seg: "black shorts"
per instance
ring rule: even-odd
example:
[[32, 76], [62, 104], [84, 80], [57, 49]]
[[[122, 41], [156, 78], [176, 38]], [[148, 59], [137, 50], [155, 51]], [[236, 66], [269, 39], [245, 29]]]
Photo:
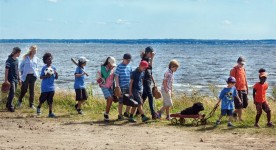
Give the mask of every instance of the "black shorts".
[[88, 95], [86, 89], [75, 89], [76, 95], [76, 101], [80, 101], [87, 100], [88, 99]]
[[234, 98], [235, 109], [238, 109], [247, 108], [248, 104], [248, 99], [247, 94], [245, 90], [238, 90], [238, 95], [242, 102], [242, 104], [240, 104], [238, 99], [236, 98]]
[[49, 92], [45, 92], [41, 93], [40, 97], [39, 98], [39, 102], [42, 103], [43, 103], [47, 100], [48, 105], [52, 104], [53, 103], [53, 99], [55, 92], [56, 91], [51, 91]]

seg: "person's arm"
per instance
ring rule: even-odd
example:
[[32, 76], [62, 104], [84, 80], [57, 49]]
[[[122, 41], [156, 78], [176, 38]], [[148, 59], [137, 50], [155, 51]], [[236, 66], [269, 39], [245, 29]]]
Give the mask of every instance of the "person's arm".
[[83, 70], [81, 73], [79, 69], [77, 69], [75, 73], [75, 77], [78, 78], [86, 74], [85, 73]]
[[23, 71], [25, 63], [25, 59], [21, 61], [23, 62], [20, 63], [19, 69], [21, 74], [23, 74]]
[[221, 101], [221, 100], [220, 98], [216, 104], [216, 106], [219, 106]]
[[256, 103], [255, 97], [256, 91], [256, 90], [257, 89], [253, 88], [253, 100], [255, 105]]
[[54, 71], [56, 81], [58, 78], [58, 74], [55, 68]]
[[120, 87], [119, 82], [119, 76], [117, 75], [115, 75], [115, 79], [116, 87]]
[[5, 71], [5, 83], [9, 83], [8, 80], [8, 75], [9, 69], [6, 68]]
[[129, 92], [129, 96], [132, 96], [132, 89], [133, 83], [133, 79], [130, 80]]
[[153, 61], [155, 54], [156, 53], [152, 52], [152, 56], [150, 60], [150, 63], [149, 63], [152, 67], [153, 65]]
[[51, 75], [49, 74], [45, 74], [47, 75], [42, 75], [41, 74], [40, 79], [44, 80], [43, 79], [51, 77]]
[[167, 84], [167, 79], [164, 79], [162, 85], [163, 83], [164, 89], [167, 93], [168, 91], [169, 93], [169, 90]]
[[18, 77], [17, 77], [19, 85], [21, 85], [21, 82], [19, 70], [17, 68], [17, 73]]

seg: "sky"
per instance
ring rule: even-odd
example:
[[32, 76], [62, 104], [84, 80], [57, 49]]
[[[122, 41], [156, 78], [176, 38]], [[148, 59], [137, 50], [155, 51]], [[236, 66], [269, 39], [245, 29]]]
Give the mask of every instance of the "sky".
[[228, 39], [232, 40], [265, 39], [276, 39], [276, 0], [0, 0], [0, 39]]

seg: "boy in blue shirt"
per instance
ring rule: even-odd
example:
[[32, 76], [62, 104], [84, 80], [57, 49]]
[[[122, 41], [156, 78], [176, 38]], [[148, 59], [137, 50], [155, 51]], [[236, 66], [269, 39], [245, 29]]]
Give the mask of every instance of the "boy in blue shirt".
[[76, 103], [75, 108], [79, 114], [83, 114], [83, 112], [81, 108], [82, 103], [86, 100], [88, 99], [88, 95], [85, 86], [85, 75], [88, 76], [88, 74], [86, 74], [85, 69], [86, 64], [88, 61], [89, 60], [84, 57], [80, 57], [78, 61], [78, 67], [76, 68], [75, 75], [75, 79], [74, 88], [76, 93], [76, 97], [77, 105]]
[[[130, 78], [132, 70], [132, 68], [130, 64], [129, 64], [132, 58], [132, 57], [129, 53], [125, 53], [123, 57], [123, 62], [118, 65], [115, 72], [115, 77], [116, 87], [118, 87], [121, 91], [122, 94], [121, 95], [119, 98], [118, 113], [119, 111], [118, 120], [123, 120], [124, 118], [122, 114], [123, 104], [123, 95], [129, 93], [129, 88]], [[125, 117], [129, 117], [129, 114], [130, 106], [127, 106], [126, 110], [124, 114]]]
[[[39, 98], [39, 104], [37, 108], [37, 115], [40, 115], [41, 113], [41, 106], [47, 99], [47, 102], [49, 106], [49, 113], [48, 117], [52, 118], [56, 117], [52, 110], [53, 97], [55, 93], [55, 89], [54, 80], [57, 79], [58, 79], [58, 74], [55, 67], [50, 64], [52, 64], [52, 60], [53, 58], [51, 53], [45, 53], [43, 57], [43, 61], [45, 65], [46, 64], [41, 70], [40, 77], [41, 80], [42, 78], [41, 87], [41, 94]], [[53, 68], [51, 69], [55, 72], [52, 74], [48, 74], [50, 73], [45, 74], [45, 70], [48, 68]]]
[[[144, 72], [148, 67], [148, 62], [144, 61], [141, 61], [138, 68], [134, 71], [132, 72], [131, 76], [129, 92], [129, 96], [134, 98], [133, 99], [138, 103], [138, 110], [140, 115], [141, 113], [142, 121], [144, 122], [150, 119], [144, 115], [143, 107], [142, 90], [142, 83], [144, 76]], [[136, 111], [136, 107], [132, 107], [131, 112], [129, 119], [130, 122], [136, 122], [136, 121], [133, 116], [134, 112]]]
[[237, 90], [235, 86], [236, 80], [235, 78], [231, 76], [231, 77], [228, 78], [227, 82], [228, 86], [223, 89], [220, 94], [218, 103], [216, 104], [219, 105], [221, 101], [222, 105], [221, 103], [221, 114], [219, 118], [216, 122], [216, 125], [219, 125], [222, 117], [226, 115], [229, 117], [228, 124], [227, 126], [229, 127], [233, 127], [232, 123], [231, 123], [233, 119], [234, 102], [234, 98], [237, 98], [241, 104], [241, 101], [238, 95], [237, 94]]

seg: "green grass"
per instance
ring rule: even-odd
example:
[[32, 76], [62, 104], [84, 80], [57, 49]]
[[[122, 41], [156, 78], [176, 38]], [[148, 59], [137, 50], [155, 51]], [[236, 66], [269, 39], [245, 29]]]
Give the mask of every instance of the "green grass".
[[[103, 96], [93, 97], [92, 86], [88, 87], [89, 95], [89, 99], [85, 103], [83, 107], [83, 111], [85, 112], [85, 115], [78, 115], [74, 107], [75, 103], [75, 95], [74, 91], [70, 90], [64, 90], [56, 91], [54, 98], [54, 103], [53, 108], [54, 112], [59, 117], [55, 120], [59, 120], [67, 122], [91, 122], [93, 119], [93, 122], [101, 122], [103, 119], [103, 114], [105, 110], [106, 102]], [[186, 119], [185, 125], [171, 125], [170, 122], [164, 120], [150, 121], [145, 125], [152, 126], [173, 126], [185, 130], [189, 130], [203, 132], [213, 132], [218, 133], [225, 132], [242, 133], [255, 134], [276, 135], [275, 129], [265, 127], [266, 121], [266, 114], [264, 111], [260, 121], [261, 129], [257, 129], [253, 127], [254, 122], [256, 113], [255, 107], [253, 103], [250, 97], [248, 108], [244, 112], [243, 116], [244, 122], [236, 122], [232, 123], [237, 127], [233, 129], [227, 129], [227, 119], [225, 116], [223, 119], [222, 124], [217, 127], [213, 126], [215, 122], [220, 114], [220, 108], [217, 109], [213, 117], [208, 120], [208, 126], [202, 126], [194, 127], [191, 125], [192, 119]], [[217, 98], [214, 96], [206, 96], [202, 95], [197, 91], [195, 91], [188, 95], [189, 94], [178, 95], [173, 97], [174, 106], [171, 110], [171, 113], [176, 113], [180, 112], [183, 108], [190, 107], [195, 102], [201, 102], [204, 104], [205, 110], [200, 113], [207, 114], [212, 110], [214, 106], [217, 102]], [[35, 117], [35, 110], [28, 109], [28, 92], [24, 99], [22, 108], [16, 111], [21, 113], [28, 117]], [[114, 103], [111, 108], [110, 115], [110, 119], [113, 120], [109, 125], [115, 124], [119, 125], [123, 122], [116, 122], [118, 111], [117, 112], [118, 103]], [[268, 100], [272, 111], [272, 121], [276, 124], [276, 100], [271, 96]], [[48, 110], [47, 102], [42, 105], [42, 114], [41, 118], [47, 118]], [[210, 84], [209, 88], [213, 95], [218, 95], [218, 88]], [[0, 108], [3, 109], [5, 108], [4, 102], [7, 94], [1, 94]], [[163, 103], [162, 99], [160, 99], [155, 101], [155, 105], [156, 109], [160, 109]], [[144, 108], [147, 116], [150, 116], [150, 110], [148, 106], [148, 102], [146, 102]], [[36, 92], [35, 97], [35, 105], [37, 106], [38, 102], [39, 94], [40, 93]], [[14, 100], [14, 104], [18, 103], [17, 102], [17, 98], [19, 93], [19, 89]], [[35, 88], [37, 92], [39, 88]]]

